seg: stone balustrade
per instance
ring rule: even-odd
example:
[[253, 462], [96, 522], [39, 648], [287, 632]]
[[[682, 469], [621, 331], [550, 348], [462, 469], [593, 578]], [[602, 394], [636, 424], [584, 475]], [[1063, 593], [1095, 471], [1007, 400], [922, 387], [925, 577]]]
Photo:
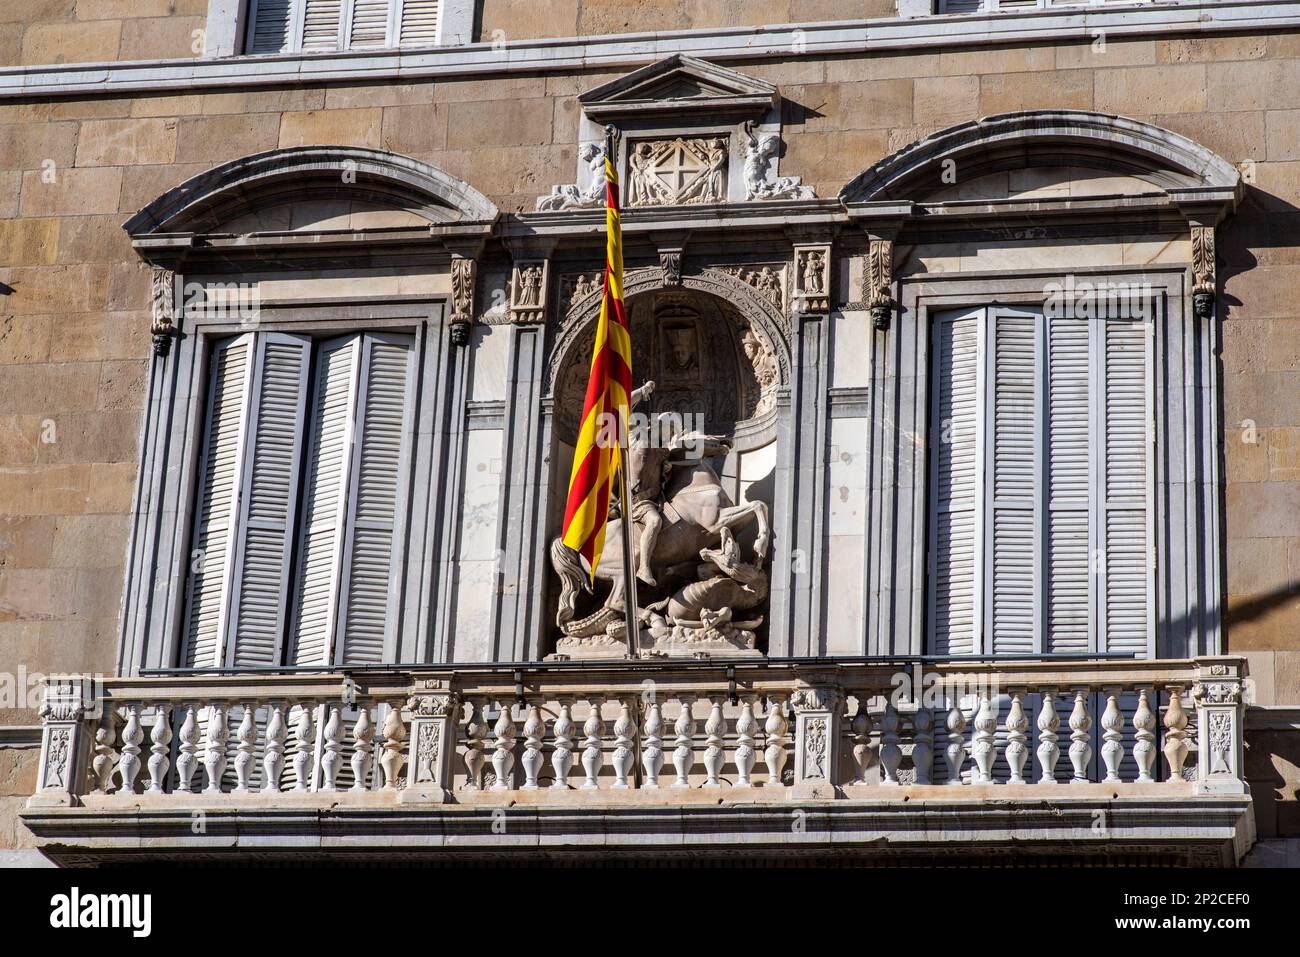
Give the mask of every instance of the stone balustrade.
[[992, 785], [1004, 796], [1045, 794], [1070, 784], [1131, 793], [1242, 794], [1242, 661], [1233, 657], [1171, 661], [1098, 660], [1005, 662], [647, 661], [592, 665], [568, 661], [517, 667], [427, 667], [303, 674], [178, 675], [111, 679], [94, 689], [62, 682], [47, 687], [40, 775], [31, 808], [232, 803], [260, 805], [338, 804], [653, 803], [880, 798], [898, 794], [977, 797]]

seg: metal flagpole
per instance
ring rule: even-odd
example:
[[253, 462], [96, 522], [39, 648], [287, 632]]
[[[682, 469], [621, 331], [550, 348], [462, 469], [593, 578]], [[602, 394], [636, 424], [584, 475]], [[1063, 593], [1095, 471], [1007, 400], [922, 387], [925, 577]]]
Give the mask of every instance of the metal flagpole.
[[[619, 460], [619, 487], [622, 533], [622, 560], [625, 594], [625, 625], [629, 652], [632, 658], [640, 658], [639, 629], [637, 619], [638, 608], [635, 569], [633, 563], [634, 552], [632, 542], [634, 524], [630, 506], [631, 502], [629, 469], [630, 445], [629, 414], [620, 411]], [[616, 169], [617, 158], [614, 151], [615, 129], [611, 124], [605, 127], [606, 137], [606, 157], [611, 169]], [[620, 272], [619, 278], [620, 292], [622, 285], [622, 276]]]

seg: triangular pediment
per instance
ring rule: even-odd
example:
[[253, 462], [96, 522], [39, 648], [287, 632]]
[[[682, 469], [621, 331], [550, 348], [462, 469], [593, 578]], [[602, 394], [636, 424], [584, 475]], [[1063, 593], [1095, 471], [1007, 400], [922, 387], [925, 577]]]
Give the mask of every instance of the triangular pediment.
[[644, 67], [583, 94], [580, 99], [587, 116], [599, 121], [640, 114], [726, 113], [740, 115], [760, 115], [775, 105], [777, 90], [771, 84], [693, 57], [677, 54]]

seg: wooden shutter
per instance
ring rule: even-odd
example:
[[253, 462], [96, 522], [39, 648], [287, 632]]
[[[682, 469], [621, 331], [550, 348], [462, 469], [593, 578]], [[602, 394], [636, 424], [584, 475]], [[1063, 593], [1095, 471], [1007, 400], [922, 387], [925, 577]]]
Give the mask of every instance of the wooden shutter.
[[375, 664], [384, 662], [386, 636], [391, 633], [397, 597], [393, 585], [400, 517], [402, 510], [401, 478], [405, 473], [407, 423], [411, 397], [413, 347], [409, 336], [367, 335], [362, 342], [360, 392], [347, 536], [348, 561], [342, 601], [344, 623], [342, 661]]
[[990, 517], [987, 556], [987, 592], [988, 612], [986, 649], [996, 654], [1029, 654], [1035, 651], [1039, 567], [1036, 529], [1039, 482], [1037, 400], [1039, 318], [1033, 314], [999, 310], [992, 315], [992, 379], [989, 447], [991, 456], [987, 506]]
[[981, 342], [985, 311], [979, 311], [937, 320], [935, 327], [935, 382], [932, 425], [933, 471], [931, 494], [935, 505], [931, 538], [931, 648], [936, 655], [974, 654], [980, 648], [979, 627], [982, 619], [978, 569], [980, 562], [982, 475], [982, 415], [983, 367]]
[[1147, 655], [1149, 648], [1149, 591], [1151, 575], [1148, 524], [1148, 420], [1150, 413], [1147, 394], [1147, 324], [1135, 320], [1098, 320], [1098, 353], [1102, 366], [1096, 377], [1103, 390], [1097, 404], [1103, 420], [1098, 432], [1103, 447], [1097, 451], [1101, 470], [1098, 507], [1103, 605], [1099, 618], [1099, 651]]
[[1087, 320], [1061, 318], [1047, 321], [1047, 456], [1046, 631], [1042, 650], [1046, 653], [1087, 653], [1090, 649], [1091, 595], [1091, 490], [1090, 332]]
[[184, 662], [185, 667], [219, 667], [223, 665], [224, 637], [229, 608], [229, 587], [239, 503], [239, 489], [255, 340], [251, 334], [216, 345], [211, 358], [205, 436], [200, 465], [194, 527], [189, 558], [189, 585]]
[[271, 333], [258, 337], [250, 411], [249, 447], [244, 459], [240, 515], [240, 547], [234, 568], [233, 618], [229, 632], [228, 659], [236, 665], [271, 665], [280, 664], [298, 495], [299, 470], [311, 341], [305, 337]]
[[304, 517], [298, 585], [294, 601], [293, 660], [296, 664], [375, 663], [382, 662], [395, 617], [394, 581], [404, 504], [401, 481], [407, 471], [409, 407], [411, 403], [413, 347], [411, 337], [374, 334], [326, 342], [319, 355], [306, 468]]
[[978, 12], [981, 8], [981, 0], [938, 0], [938, 12], [946, 14], [954, 14], [973, 13]]
[[395, 0], [353, 0], [349, 26], [349, 47], [354, 48], [377, 46], [389, 45], [389, 27], [391, 20], [391, 9]]
[[337, 605], [342, 565], [343, 529], [346, 512], [348, 471], [353, 435], [355, 384], [361, 340], [358, 336], [324, 343], [316, 360], [316, 383], [311, 407], [309, 440], [304, 489], [304, 517], [292, 630], [292, 664], [327, 664], [332, 662], [333, 637], [337, 628]]
[[401, 4], [400, 18], [399, 41], [400, 45], [433, 45], [437, 43], [440, 0], [400, 0]]
[[338, 49], [341, 45], [340, 41], [343, 0], [298, 0], [304, 5], [300, 49], [308, 51]]
[[249, 20], [249, 30], [245, 53], [264, 54], [282, 52], [290, 49], [293, 35], [292, 0], [249, 0], [252, 4]]

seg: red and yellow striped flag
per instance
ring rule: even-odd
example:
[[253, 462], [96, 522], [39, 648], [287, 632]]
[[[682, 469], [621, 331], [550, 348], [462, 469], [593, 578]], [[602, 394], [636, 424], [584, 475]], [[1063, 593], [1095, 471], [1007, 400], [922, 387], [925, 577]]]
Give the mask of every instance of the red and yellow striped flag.
[[616, 437], [610, 437], [613, 423], [621, 423], [624, 429], [628, 420], [632, 377], [630, 339], [623, 295], [623, 260], [617, 176], [609, 148], [605, 150], [606, 194], [607, 257], [603, 294], [581, 424], [576, 443], [563, 527], [562, 541], [587, 559], [593, 576], [602, 554], [612, 489], [621, 463], [621, 449]]

